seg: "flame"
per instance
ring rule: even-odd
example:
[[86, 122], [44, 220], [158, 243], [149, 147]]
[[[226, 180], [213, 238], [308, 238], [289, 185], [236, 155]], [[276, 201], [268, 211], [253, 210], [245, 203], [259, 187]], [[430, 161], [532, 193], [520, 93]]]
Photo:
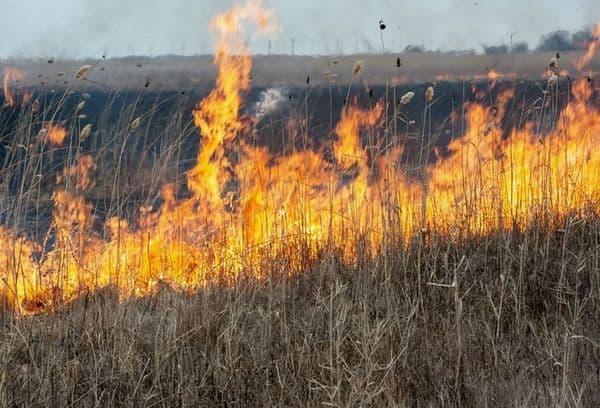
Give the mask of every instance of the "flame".
[[266, 33], [276, 31], [277, 25], [270, 13], [261, 7], [260, 1], [256, 0], [234, 8], [222, 15], [217, 16], [211, 23], [211, 27], [216, 31], [218, 37], [216, 46], [217, 50], [214, 63], [219, 67], [216, 88], [200, 104], [194, 115], [194, 121], [202, 135], [202, 147], [195, 166], [188, 176], [188, 187], [197, 195], [201, 195], [213, 205], [220, 201], [220, 188], [227, 180], [222, 170], [228, 166], [222, 146], [224, 142], [234, 138], [243, 127], [238, 115], [242, 102], [240, 93], [247, 90], [250, 84], [251, 58], [240, 36], [241, 23], [247, 20], [255, 22], [261, 32]]
[[62, 145], [68, 134], [67, 130], [64, 127], [50, 123], [46, 123], [40, 133], [40, 138], [43, 142], [58, 146]]
[[10, 87], [12, 82], [20, 81], [24, 79], [26, 75], [25, 72], [15, 68], [5, 66], [3, 70], [3, 87], [4, 97], [7, 105], [11, 107], [15, 106], [15, 95], [12, 91]]
[[365, 167], [367, 163], [365, 152], [360, 146], [360, 142], [357, 137], [360, 128], [365, 127], [372, 127], [378, 122], [383, 112], [383, 106], [379, 102], [372, 111], [363, 111], [355, 106], [351, 106], [342, 113], [342, 120], [338, 124], [335, 131], [339, 138], [338, 142], [334, 143], [334, 151], [337, 161], [343, 168], [347, 169], [357, 162], [361, 167]]
[[582, 71], [587, 65], [595, 56], [600, 48], [600, 23], [594, 27], [592, 34], [592, 38], [590, 42], [587, 47], [587, 49], [583, 56], [582, 56], [577, 60], [575, 65], [578, 70]]
[[[401, 148], [380, 149], [375, 142], [381, 134], [386, 104], [379, 102], [370, 109], [361, 109], [355, 101], [345, 108], [335, 130], [334, 142], [320, 151], [308, 149], [274, 157], [268, 149], [250, 145], [243, 140], [250, 124], [242, 117], [243, 93], [249, 88], [252, 61], [241, 37], [244, 22], [254, 23], [263, 33], [278, 29], [271, 14], [255, 0], [215, 18], [211, 24], [217, 36], [217, 79], [215, 89], [199, 103], [193, 115], [201, 136], [201, 145], [195, 165], [187, 175], [187, 198], [182, 198], [176, 184], [166, 184], [161, 191], [163, 202], [159, 209], [142, 208], [136, 220], [110, 218], [104, 225], [104, 236], [98, 233], [92, 207], [85, 197], [93, 191], [94, 162], [91, 156], [81, 156], [58, 177], [58, 187], [53, 195], [54, 211], [48, 238], [42, 246], [0, 225], [0, 263], [4, 284], [0, 288], [5, 304], [23, 313], [33, 313], [57, 306], [103, 287], [113, 286], [122, 298], [152, 294], [162, 281], [182, 291], [192, 291], [215, 283], [229, 285], [244, 277], [260, 279], [272, 273], [297, 274], [325, 251], [333, 252], [350, 264], [362, 255], [375, 255], [395, 241], [409, 244], [414, 238], [439, 236], [451, 241], [497, 232], [509, 227], [525, 227], [534, 222], [554, 223], [575, 210], [584, 216], [586, 208], [596, 208], [600, 198], [600, 156], [596, 140], [600, 132], [600, 112], [591, 105], [592, 90], [584, 80], [573, 83], [573, 98], [561, 113], [560, 125], [541, 136], [532, 123], [512, 130], [507, 137], [501, 126], [506, 106], [511, 106], [512, 92], [501, 93], [493, 110], [477, 102], [466, 107], [468, 125], [463, 136], [450, 142], [447, 155], [421, 168], [418, 177], [399, 165]], [[295, 132], [294, 122], [289, 123], [289, 132]], [[68, 132], [59, 127], [62, 140]]]
[[506, 75], [503, 73], [498, 71], [493, 68], [490, 68], [486, 76], [489, 81], [495, 82], [500, 79], [504, 78]]
[[434, 80], [439, 82], [446, 81], [456, 81], [458, 80], [468, 82], [472, 82], [489, 81], [494, 88], [496, 82], [500, 80], [509, 80], [516, 79], [517, 77], [516, 73], [502, 72], [490, 67], [486, 74], [459, 75], [447, 74], [442, 74], [434, 76]]

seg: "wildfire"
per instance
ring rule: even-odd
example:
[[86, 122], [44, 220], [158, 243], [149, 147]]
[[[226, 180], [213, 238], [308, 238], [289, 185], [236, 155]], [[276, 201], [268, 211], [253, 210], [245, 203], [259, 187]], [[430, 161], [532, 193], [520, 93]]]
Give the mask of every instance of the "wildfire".
[[42, 129], [39, 134], [40, 139], [45, 143], [48, 143], [55, 146], [59, 146], [62, 145], [68, 133], [64, 127], [50, 123], [47, 123]]
[[[163, 204], [157, 211], [143, 210], [133, 226], [125, 219], [112, 218], [104, 225], [109, 238], [102, 238], [94, 229], [92, 205], [84, 198], [93, 186], [94, 163], [91, 156], [81, 156], [61, 173], [54, 196], [53, 222], [48, 235], [54, 244], [50, 250], [0, 226], [0, 259], [4, 284], [0, 290], [7, 304], [26, 314], [56, 306], [102, 287], [114, 286], [122, 297], [141, 296], [154, 292], [161, 280], [182, 291], [191, 291], [213, 283], [232, 284], [243, 275], [260, 279], [275, 271], [288, 274], [299, 271], [326, 250], [335, 251], [345, 262], [355, 262], [360, 254], [376, 254], [394, 240], [408, 243], [417, 236], [426, 238], [435, 235], [451, 240], [493, 233], [508, 226], [525, 227], [535, 220], [549, 223], [576, 211], [581, 214], [600, 203], [600, 154], [596, 140], [600, 132], [600, 112], [591, 106], [591, 87], [584, 81], [574, 83], [572, 100], [561, 113], [560, 126], [541, 136], [531, 124], [512, 130], [508, 138], [501, 129], [503, 111], [513, 96], [509, 93], [502, 94], [494, 111], [476, 103], [466, 106], [468, 125], [463, 136], [450, 142], [448, 155], [426, 166], [417, 178], [399, 165], [400, 147], [374, 152], [370, 150], [381, 131], [385, 108], [381, 102], [366, 110], [349, 103], [335, 129], [335, 139], [328, 150], [305, 150], [274, 157], [267, 149], [246, 144], [243, 137], [250, 129], [241, 116], [244, 92], [249, 88], [252, 61], [240, 35], [245, 23], [253, 23], [264, 33], [278, 29], [271, 14], [255, 0], [215, 18], [211, 25], [217, 36], [217, 79], [215, 89], [198, 104], [193, 117], [202, 137], [197, 162], [186, 178], [191, 197], [179, 200], [177, 185], [165, 185], [162, 192]], [[67, 131], [57, 126], [57, 139], [50, 139], [50, 125], [46, 125], [48, 141], [65, 139]]]
[[579, 58], [575, 65], [579, 71], [583, 70], [587, 64], [591, 61], [600, 49], [600, 24], [596, 25], [593, 31], [591, 40], [584, 55]]
[[5, 66], [3, 70], [3, 89], [5, 101], [8, 106], [13, 107], [16, 103], [15, 99], [15, 95], [11, 88], [11, 84], [22, 80], [26, 77], [25, 72], [15, 68]]
[[255, 22], [262, 33], [274, 32], [278, 28], [270, 13], [261, 7], [259, 0], [249, 2], [244, 6], [234, 8], [222, 15], [218, 16], [211, 22], [211, 27], [216, 31], [217, 37], [215, 64], [218, 68], [217, 86], [200, 104], [194, 115], [194, 120], [202, 135], [202, 147], [196, 165], [188, 176], [188, 186], [193, 192], [212, 203], [218, 203], [220, 199], [220, 187], [226, 180], [224, 170], [228, 164], [223, 152], [223, 142], [234, 138], [243, 127], [238, 116], [242, 102], [240, 93], [247, 90], [250, 84], [250, 74], [252, 63], [251, 57], [240, 36], [240, 24], [248, 20]]

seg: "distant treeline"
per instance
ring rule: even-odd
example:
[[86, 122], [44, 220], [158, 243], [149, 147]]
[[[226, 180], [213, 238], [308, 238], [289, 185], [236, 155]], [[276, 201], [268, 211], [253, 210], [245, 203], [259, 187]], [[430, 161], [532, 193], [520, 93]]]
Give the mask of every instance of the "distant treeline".
[[[487, 55], [504, 54], [512, 52], [517, 53], [527, 53], [532, 50], [544, 52], [569, 51], [584, 49], [593, 41], [599, 41], [594, 36], [592, 27], [588, 27], [580, 30], [574, 33], [564, 30], [557, 30], [543, 35], [537, 47], [531, 49], [527, 42], [518, 42], [510, 44], [482, 44], [483, 51]], [[423, 53], [428, 51], [425, 46], [411, 44], [406, 46], [404, 51], [408, 53]], [[464, 53], [476, 54], [476, 50], [463, 50], [459, 51], [448, 51], [449, 54]]]

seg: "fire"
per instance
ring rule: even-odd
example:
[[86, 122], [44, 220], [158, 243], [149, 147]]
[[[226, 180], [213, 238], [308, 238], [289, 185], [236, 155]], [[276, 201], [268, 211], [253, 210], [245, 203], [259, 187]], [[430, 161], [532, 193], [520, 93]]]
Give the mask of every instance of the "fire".
[[495, 231], [506, 225], [525, 226], [533, 220], [586, 208], [598, 201], [600, 190], [600, 181], [596, 176], [600, 167], [600, 157], [596, 151], [594, 138], [600, 134], [600, 115], [589, 107], [590, 90], [583, 81], [577, 83], [574, 90], [576, 100], [563, 111], [561, 120], [562, 126], [539, 139], [531, 125], [513, 132], [510, 138], [504, 139], [499, 126], [489, 127], [494, 120], [489, 110], [480, 105], [470, 106], [467, 119], [469, 126], [462, 138], [454, 140], [450, 145], [451, 156], [431, 166], [428, 170], [427, 224], [433, 229], [450, 233], [459, 226], [465, 226], [459, 233], [484, 234]]
[[517, 77], [516, 73], [502, 72], [497, 70], [491, 67], [486, 74], [460, 75], [455, 75], [447, 74], [437, 75], [433, 78], [437, 81], [455, 81], [459, 80], [461, 81], [470, 82], [489, 81], [492, 86], [499, 80], [516, 79]]
[[220, 199], [219, 187], [228, 180], [222, 178], [228, 164], [223, 151], [223, 142], [234, 138], [244, 128], [238, 117], [242, 102], [240, 93], [247, 90], [250, 84], [251, 58], [239, 34], [240, 24], [247, 20], [254, 21], [262, 32], [273, 32], [278, 28], [269, 12], [261, 8], [260, 1], [250, 1], [244, 6], [234, 8], [222, 15], [216, 17], [211, 24], [218, 36], [215, 63], [218, 67], [217, 87], [202, 101], [194, 114], [194, 121], [202, 135], [202, 148], [195, 167], [189, 174], [188, 183], [190, 190], [213, 203], [218, 203]]
[[7, 105], [11, 107], [15, 106], [16, 101], [14, 92], [11, 89], [11, 83], [23, 80], [26, 77], [25, 72], [15, 68], [5, 66], [3, 70], [3, 89], [5, 101]]
[[495, 81], [502, 78], [503, 76], [503, 74], [492, 68], [488, 71], [487, 76], [487, 78], [492, 81]]
[[357, 136], [361, 127], [371, 127], [377, 124], [383, 112], [383, 107], [381, 103], [378, 103], [373, 111], [363, 111], [352, 105], [348, 110], [344, 110], [342, 119], [336, 128], [336, 133], [340, 139], [334, 145], [334, 151], [337, 162], [343, 168], [347, 169], [355, 164], [359, 164], [361, 168], [367, 166], [367, 159], [364, 151], [361, 147]]
[[50, 123], [46, 123], [42, 129], [39, 134], [40, 138], [44, 143], [48, 143], [55, 146], [59, 146], [62, 145], [68, 134], [67, 130], [64, 127]]
[[595, 26], [592, 35], [592, 39], [588, 45], [587, 49], [584, 55], [580, 57], [577, 61], [575, 65], [579, 71], [583, 70], [587, 64], [591, 61], [600, 49], [600, 24]]
[[[463, 136], [450, 142], [447, 155], [421, 167], [417, 175], [400, 165], [401, 147], [381, 149], [376, 143], [385, 130], [385, 103], [377, 103], [370, 109], [362, 109], [354, 102], [345, 107], [330, 144], [320, 150], [306, 149], [275, 157], [268, 149], [249, 145], [244, 140], [251, 124], [241, 116], [244, 92], [249, 89], [252, 61], [240, 35], [245, 23], [254, 23], [262, 33], [278, 29], [271, 14], [255, 0], [217, 17], [211, 24], [217, 36], [217, 79], [215, 89], [199, 103], [193, 115], [201, 136], [201, 145], [195, 165], [187, 175], [187, 198], [181, 199], [177, 184], [164, 185], [162, 192], [163, 205], [155, 211], [145, 208], [133, 222], [115, 217], [106, 222], [103, 236], [98, 233], [91, 205], [85, 198], [93, 188], [94, 161], [91, 156], [80, 156], [59, 175], [53, 196], [54, 214], [46, 245], [40, 245], [4, 227], [0, 227], [0, 261], [4, 284], [0, 290], [7, 305], [25, 314], [52, 308], [108, 285], [114, 287], [123, 298], [152, 294], [162, 281], [181, 291], [192, 291], [215, 283], [229, 285], [244, 277], [262, 279], [272, 273], [296, 274], [327, 250], [350, 264], [362, 256], [375, 255], [395, 241], [409, 245], [415, 238], [457, 240], [529, 225], [533, 221], [550, 225], [575, 212], [584, 217], [588, 208], [595, 209], [600, 201], [600, 156], [596, 140], [600, 132], [600, 112], [591, 105], [592, 91], [585, 80], [573, 84], [573, 98], [562, 112], [557, 126], [542, 134], [531, 124], [512, 129], [508, 137], [502, 129], [502, 117], [513, 96], [509, 91], [500, 96], [494, 110], [476, 102], [466, 107], [468, 125]], [[60, 137], [50, 139], [50, 125], [46, 125], [49, 140], [63, 141], [68, 132], [58, 126], [55, 130]]]

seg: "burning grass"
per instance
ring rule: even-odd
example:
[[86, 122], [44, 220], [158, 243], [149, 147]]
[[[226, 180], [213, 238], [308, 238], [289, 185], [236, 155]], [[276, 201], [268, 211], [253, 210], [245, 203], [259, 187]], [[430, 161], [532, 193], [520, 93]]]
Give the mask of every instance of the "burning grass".
[[290, 278], [285, 265], [274, 259], [269, 265], [273, 274], [264, 281], [240, 276], [235, 286], [214, 286], [188, 296], [161, 284], [154, 295], [121, 302], [117, 290], [109, 288], [83, 296], [59, 312], [17, 319], [6, 313], [2, 315], [2, 369], [7, 373], [1, 389], [6, 405], [49, 406], [136, 406], [141, 404], [175, 406], [313, 406], [324, 404], [343, 406], [515, 406], [519, 407], [594, 406], [600, 403], [597, 368], [600, 361], [597, 338], [599, 323], [598, 276], [600, 226], [596, 219], [587, 223], [567, 221], [562, 231], [547, 235], [538, 228], [456, 244], [440, 241], [424, 246], [397, 246], [375, 258], [360, 257], [353, 267], [330, 255], [306, 270], [304, 274]]
[[[290, 275], [302, 272], [307, 262], [317, 261], [323, 252], [335, 251], [348, 263], [354, 263], [360, 248], [375, 256], [394, 240], [409, 244], [417, 237], [426, 242], [434, 234], [454, 242], [518, 227], [523, 229], [539, 218], [549, 227], [573, 211], [583, 217], [598, 202], [600, 161], [595, 140], [600, 131], [600, 117], [593, 103], [593, 88], [587, 80], [549, 85], [536, 105], [538, 119], [506, 130], [502, 124], [508, 108], [516, 103], [513, 89], [500, 93], [491, 108], [478, 101], [465, 105], [464, 132], [447, 146], [445, 156], [430, 162], [435, 136], [431, 129], [431, 112], [435, 107], [435, 87], [429, 86], [421, 97], [425, 107], [416, 160], [401, 162], [409, 132], [390, 135], [393, 121], [404, 120], [397, 105], [381, 101], [365, 109], [352, 101], [343, 107], [333, 143], [318, 150], [306, 148], [284, 155], [273, 155], [268, 149], [248, 143], [244, 136], [255, 132], [253, 118], [242, 116], [243, 93], [249, 86], [251, 61], [237, 37], [226, 31], [220, 33], [220, 50], [215, 61], [220, 70], [215, 89], [198, 104], [192, 118], [202, 137], [196, 163], [185, 175], [187, 190], [183, 199], [180, 183], [164, 183], [160, 193], [161, 204], [128, 219], [116, 214], [106, 218], [102, 237], [94, 226], [93, 206], [86, 197], [93, 191], [94, 156], [79, 149], [93, 131], [91, 124], [80, 123], [83, 102], [76, 104], [66, 167], [58, 177], [52, 196], [54, 208], [45, 246], [21, 237], [17, 228], [2, 227], [9, 243], [1, 254], [6, 267], [4, 295], [12, 307], [26, 313], [56, 306], [108, 285], [116, 285], [122, 298], [151, 294], [162, 280], [183, 291], [195, 291], [217, 281], [235, 282], [237, 274], [250, 274], [261, 280], [271, 272], [263, 266], [263, 259], [286, 259]], [[68, 131], [45, 124], [46, 136], [42, 141], [62, 145]], [[127, 138], [138, 131], [143, 119], [135, 115], [123, 120]], [[28, 154], [43, 161], [45, 153], [37, 143], [21, 143]], [[302, 259], [293, 255], [296, 244], [308, 250]], [[114, 159], [121, 160], [125, 147], [124, 143]], [[307, 147], [308, 133], [304, 130], [302, 144]], [[121, 174], [112, 183], [116, 189]]]
[[[122, 112], [116, 124], [87, 122], [88, 94], [81, 94], [67, 120], [58, 120], [72, 91], [56, 100], [34, 99], [10, 104], [20, 112], [5, 151], [2, 179], [6, 201], [0, 251], [6, 331], [5, 365], [12, 373], [4, 385], [28, 378], [17, 394], [9, 385], [3, 394], [16, 404], [121, 404], [126, 396], [147, 403], [274, 405], [407, 405], [415, 402], [480, 406], [491, 401], [520, 405], [596, 403], [597, 377], [579, 352], [595, 353], [598, 303], [597, 249], [600, 160], [597, 138], [600, 133], [600, 115], [593, 78], [572, 79], [553, 68], [533, 104], [519, 112], [518, 83], [495, 93], [498, 74], [489, 75], [489, 90], [455, 110], [449, 126], [462, 129], [443, 150], [435, 143], [442, 133], [431, 120], [440, 92], [432, 83], [421, 94], [411, 91], [399, 96], [390, 84], [386, 99], [374, 100], [366, 84], [370, 66], [361, 61], [347, 67], [355, 83], [366, 89], [367, 103], [350, 88], [329, 142], [317, 147], [311, 137], [308, 94], [285, 126], [292, 139], [281, 154], [252, 142], [265, 115], [250, 115], [243, 102], [251, 82], [252, 61], [239, 34], [247, 22], [263, 33], [278, 31], [272, 15], [255, 0], [215, 18], [217, 82], [214, 89], [199, 102], [191, 115], [175, 111], [156, 147], [139, 140], [155, 130], [152, 112], [138, 112], [135, 104]], [[183, 173], [177, 166], [184, 135], [200, 132], [198, 155]], [[62, 352], [39, 340], [44, 327], [52, 341], [71, 342]], [[424, 106], [419, 125], [404, 110], [408, 104]], [[132, 169], [147, 165], [144, 185], [131, 177]], [[77, 76], [84, 82], [93, 72], [90, 64]], [[525, 386], [516, 380], [527, 376], [537, 379]], [[56, 155], [66, 166], [55, 170]]]

